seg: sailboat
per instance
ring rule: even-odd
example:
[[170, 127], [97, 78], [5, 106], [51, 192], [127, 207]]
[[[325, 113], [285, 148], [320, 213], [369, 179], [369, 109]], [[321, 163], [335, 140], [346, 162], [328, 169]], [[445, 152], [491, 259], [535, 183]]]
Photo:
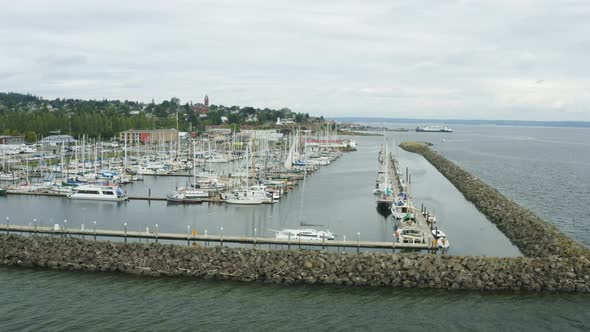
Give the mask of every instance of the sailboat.
[[[204, 201], [204, 199], [209, 198], [209, 194], [207, 191], [184, 187], [179, 189], [175, 193], [169, 194], [166, 196], [168, 202], [179, 203], [200, 203]], [[196, 169], [196, 164], [197, 163], [193, 162], [193, 183], [195, 186], [197, 182]], [[195, 143], [193, 140], [193, 152], [195, 149]], [[193, 161], [194, 159], [194, 152], [193, 154]]]
[[226, 193], [223, 197], [228, 204], [249, 205], [259, 205], [263, 203], [266, 199], [266, 195], [262, 196], [259, 190], [250, 188], [249, 183], [249, 166], [250, 150], [248, 145], [247, 150], [246, 175], [246, 185], [240, 189], [233, 190], [232, 192]]

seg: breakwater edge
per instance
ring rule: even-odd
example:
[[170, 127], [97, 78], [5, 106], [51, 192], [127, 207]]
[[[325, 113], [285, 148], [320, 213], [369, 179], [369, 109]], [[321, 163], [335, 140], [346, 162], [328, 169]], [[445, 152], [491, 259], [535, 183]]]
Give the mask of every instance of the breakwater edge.
[[427, 160], [463, 194], [465, 198], [469, 201], [505, 234], [511, 242], [517, 246], [525, 256], [534, 257], [546, 257], [554, 255], [567, 257], [572, 256], [589, 256], [590, 252], [587, 248], [568, 237], [552, 225], [546, 222], [527, 209], [515, 203], [493, 188], [453, 163], [429, 147], [430, 143], [412, 142], [403, 142], [399, 146], [406, 151], [420, 154]]
[[0, 239], [0, 261], [2, 265], [74, 271], [101, 272], [119, 272], [144, 276], [176, 276], [248, 282], [254, 281], [279, 284], [313, 284], [390, 287], [479, 290], [518, 290], [537, 291], [590, 292], [590, 261], [584, 257], [559, 257], [555, 256], [540, 258], [526, 257], [510, 258], [447, 256], [410, 253], [389, 254], [385, 253], [342, 253], [313, 250], [269, 250], [241, 248], [187, 246], [152, 243], [148, 244], [99, 241], [43, 236], [25, 236], [1, 234]]

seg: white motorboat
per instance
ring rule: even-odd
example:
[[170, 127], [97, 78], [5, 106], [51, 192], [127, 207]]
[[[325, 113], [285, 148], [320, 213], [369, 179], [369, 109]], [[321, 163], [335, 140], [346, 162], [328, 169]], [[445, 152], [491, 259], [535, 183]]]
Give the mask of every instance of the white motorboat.
[[200, 190], [196, 190], [188, 188], [181, 188], [174, 193], [166, 195], [169, 202], [180, 203], [201, 203], [204, 199], [209, 198], [209, 192]]
[[256, 197], [249, 191], [233, 191], [233, 192], [225, 194], [223, 197], [226, 203], [230, 204], [249, 205], [258, 205], [262, 204], [264, 200], [262, 198]]
[[443, 238], [446, 237], [446, 234], [442, 231], [438, 229], [435, 229], [431, 231], [435, 239]]
[[406, 243], [425, 243], [425, 237], [423, 232], [421, 228], [414, 226], [406, 226], [399, 228], [396, 232], [399, 242]]
[[271, 231], [275, 232], [275, 238], [283, 240], [319, 240], [334, 240], [336, 235], [328, 230], [304, 229], [283, 229], [277, 231], [273, 230]]
[[83, 185], [73, 188], [73, 193], [68, 195], [68, 198], [73, 199], [90, 200], [113, 201], [123, 201], [128, 199], [127, 194], [123, 192], [120, 187], [116, 186]]

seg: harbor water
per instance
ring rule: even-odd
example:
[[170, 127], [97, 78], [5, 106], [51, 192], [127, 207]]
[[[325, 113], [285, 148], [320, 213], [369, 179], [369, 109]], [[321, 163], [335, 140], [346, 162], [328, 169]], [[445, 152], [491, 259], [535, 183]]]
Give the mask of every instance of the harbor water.
[[[191, 330], [204, 328], [252, 330], [390, 330], [396, 328], [407, 330], [421, 330], [428, 328], [495, 330], [503, 328], [514, 330], [586, 330], [590, 328], [589, 297], [585, 295], [461, 292], [368, 288], [314, 287], [305, 286], [291, 287], [184, 279], [143, 278], [112, 274], [86, 274], [6, 268], [0, 268], [1, 293], [0, 330], [97, 330], [114, 329]], [[269, 229], [296, 228], [302, 223], [322, 224], [342, 237], [355, 240], [359, 232], [361, 240], [392, 241], [393, 226], [391, 220], [376, 213], [373, 191], [377, 169], [377, 155], [382, 137], [358, 137], [358, 151], [346, 154], [337, 161], [308, 177], [276, 205], [240, 206], [208, 204], [185, 206], [159, 202], [133, 201], [120, 204], [99, 202], [72, 201], [61, 198], [14, 196], [0, 198], [0, 217], [9, 217], [12, 223], [27, 225], [35, 219], [47, 226], [68, 220], [68, 227], [90, 226], [96, 219], [98, 228], [121, 229], [125, 221], [132, 230], [153, 229], [157, 223], [160, 231], [182, 233], [188, 228], [212, 234], [222, 230], [229, 235], [246, 235], [273, 236]], [[590, 131], [583, 129], [456, 126], [453, 134], [396, 133], [389, 140], [422, 140], [434, 142], [434, 148], [506, 195], [556, 225], [565, 233], [586, 245], [590, 244], [590, 179], [587, 166], [590, 162]], [[436, 214], [440, 228], [446, 232], [452, 244], [451, 254], [499, 256], [515, 256], [521, 253], [422, 157], [398, 150], [401, 169], [408, 167], [412, 175], [411, 187], [415, 205], [423, 204]], [[145, 183], [136, 183], [125, 187], [130, 194], [160, 196], [185, 183], [189, 179], [170, 177], [146, 177]]]

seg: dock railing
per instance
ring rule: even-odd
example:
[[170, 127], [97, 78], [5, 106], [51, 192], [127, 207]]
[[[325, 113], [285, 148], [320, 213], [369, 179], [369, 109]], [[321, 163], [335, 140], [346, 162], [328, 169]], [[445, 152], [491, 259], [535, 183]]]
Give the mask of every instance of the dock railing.
[[437, 248], [431, 246], [431, 243], [401, 243], [394, 240], [392, 242], [360, 241], [357, 237], [357, 241], [323, 240], [304, 240], [280, 239], [260, 237], [253, 237], [218, 235], [212, 235], [208, 234], [202, 235], [195, 234], [189, 231], [185, 234], [173, 233], [160, 233], [156, 227], [156, 232], [142, 232], [121, 230], [104, 230], [93, 228], [90, 229], [81, 227], [80, 229], [65, 228], [63, 225], [57, 224], [53, 227], [41, 226], [27, 226], [4, 224], [0, 224], [0, 232], [11, 233], [24, 233], [34, 235], [49, 235], [65, 237], [72, 236], [91, 237], [94, 241], [98, 238], [122, 238], [125, 242], [129, 239], [135, 239], [152, 240], [156, 242], [164, 240], [173, 241], [181, 241], [189, 245], [200, 243], [217, 243], [221, 246], [228, 243], [258, 246], [265, 245], [274, 245], [289, 249], [297, 249], [303, 247], [340, 248], [347, 248], [359, 250], [361, 249], [410, 250], [414, 251], [429, 250], [436, 250]]

